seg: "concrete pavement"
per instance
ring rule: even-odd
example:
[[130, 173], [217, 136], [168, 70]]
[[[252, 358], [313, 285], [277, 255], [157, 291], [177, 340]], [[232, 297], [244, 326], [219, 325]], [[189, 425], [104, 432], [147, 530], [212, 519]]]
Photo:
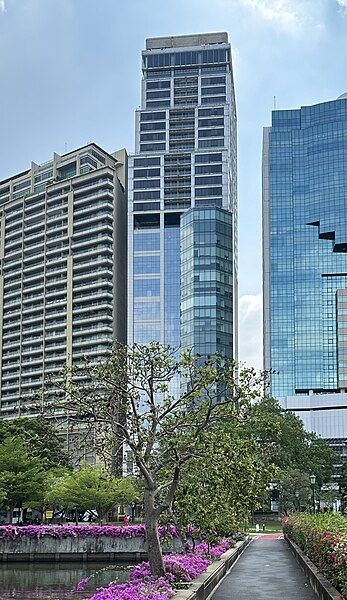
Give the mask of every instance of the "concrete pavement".
[[318, 600], [305, 576], [296, 562], [281, 534], [271, 534], [273, 535], [256, 536], [214, 594], [211, 600]]

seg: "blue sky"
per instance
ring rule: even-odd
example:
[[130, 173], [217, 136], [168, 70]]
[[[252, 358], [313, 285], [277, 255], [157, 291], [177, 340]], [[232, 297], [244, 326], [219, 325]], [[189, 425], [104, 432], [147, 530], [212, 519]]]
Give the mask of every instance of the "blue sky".
[[238, 116], [239, 204], [240, 355], [243, 360], [261, 367], [261, 153], [262, 127], [270, 123], [270, 113], [275, 95], [277, 108], [294, 108], [335, 98], [346, 91], [347, 21], [347, 0], [126, 0], [0, 0], [0, 179], [27, 168], [32, 160], [40, 163], [50, 159], [54, 150], [60, 153], [94, 140], [109, 151], [124, 147], [131, 153], [134, 148], [134, 110], [140, 103], [140, 53], [147, 37], [214, 31], [228, 31], [233, 50]]

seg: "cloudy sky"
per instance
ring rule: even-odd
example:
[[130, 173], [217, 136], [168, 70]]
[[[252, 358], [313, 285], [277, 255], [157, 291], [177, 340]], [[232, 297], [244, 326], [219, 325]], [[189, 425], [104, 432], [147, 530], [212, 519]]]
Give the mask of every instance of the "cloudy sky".
[[240, 349], [241, 359], [257, 367], [261, 366], [261, 152], [262, 127], [269, 123], [275, 95], [277, 108], [294, 108], [335, 98], [347, 90], [345, 59], [347, 55], [347, 0], [125, 0], [0, 0], [0, 179], [27, 168], [32, 160], [38, 163], [48, 161], [54, 151], [60, 153], [94, 140], [109, 151], [125, 146], [130, 153], [134, 148], [134, 110], [140, 103], [140, 53], [146, 37], [216, 31], [228, 31], [233, 49], [238, 115], [239, 181], [239, 213]]

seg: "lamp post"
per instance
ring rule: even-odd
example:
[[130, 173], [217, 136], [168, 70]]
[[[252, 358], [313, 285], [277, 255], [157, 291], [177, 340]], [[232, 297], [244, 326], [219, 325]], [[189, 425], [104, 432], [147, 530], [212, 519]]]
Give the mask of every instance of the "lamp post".
[[315, 492], [316, 476], [313, 474], [311, 474], [310, 477], [310, 481], [312, 489], [312, 494], [313, 510], [313, 514], [317, 513], [316, 512], [316, 505], [315, 496]]
[[300, 498], [298, 490], [297, 492], [296, 490], [295, 495], [297, 507], [298, 512], [300, 512]]

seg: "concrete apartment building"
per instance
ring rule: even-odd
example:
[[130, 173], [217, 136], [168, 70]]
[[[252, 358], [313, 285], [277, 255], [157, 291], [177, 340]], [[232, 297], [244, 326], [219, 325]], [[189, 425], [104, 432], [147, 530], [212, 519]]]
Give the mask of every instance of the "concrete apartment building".
[[34, 415], [37, 403], [32, 397], [40, 395], [47, 380], [55, 376], [63, 369], [81, 361], [84, 356], [97, 360], [105, 358], [110, 354], [113, 340], [126, 341], [126, 215], [127, 155], [124, 149], [110, 155], [93, 142], [63, 155], [54, 154], [52, 160], [40, 165], [32, 163], [29, 169], [0, 182], [0, 418]]

